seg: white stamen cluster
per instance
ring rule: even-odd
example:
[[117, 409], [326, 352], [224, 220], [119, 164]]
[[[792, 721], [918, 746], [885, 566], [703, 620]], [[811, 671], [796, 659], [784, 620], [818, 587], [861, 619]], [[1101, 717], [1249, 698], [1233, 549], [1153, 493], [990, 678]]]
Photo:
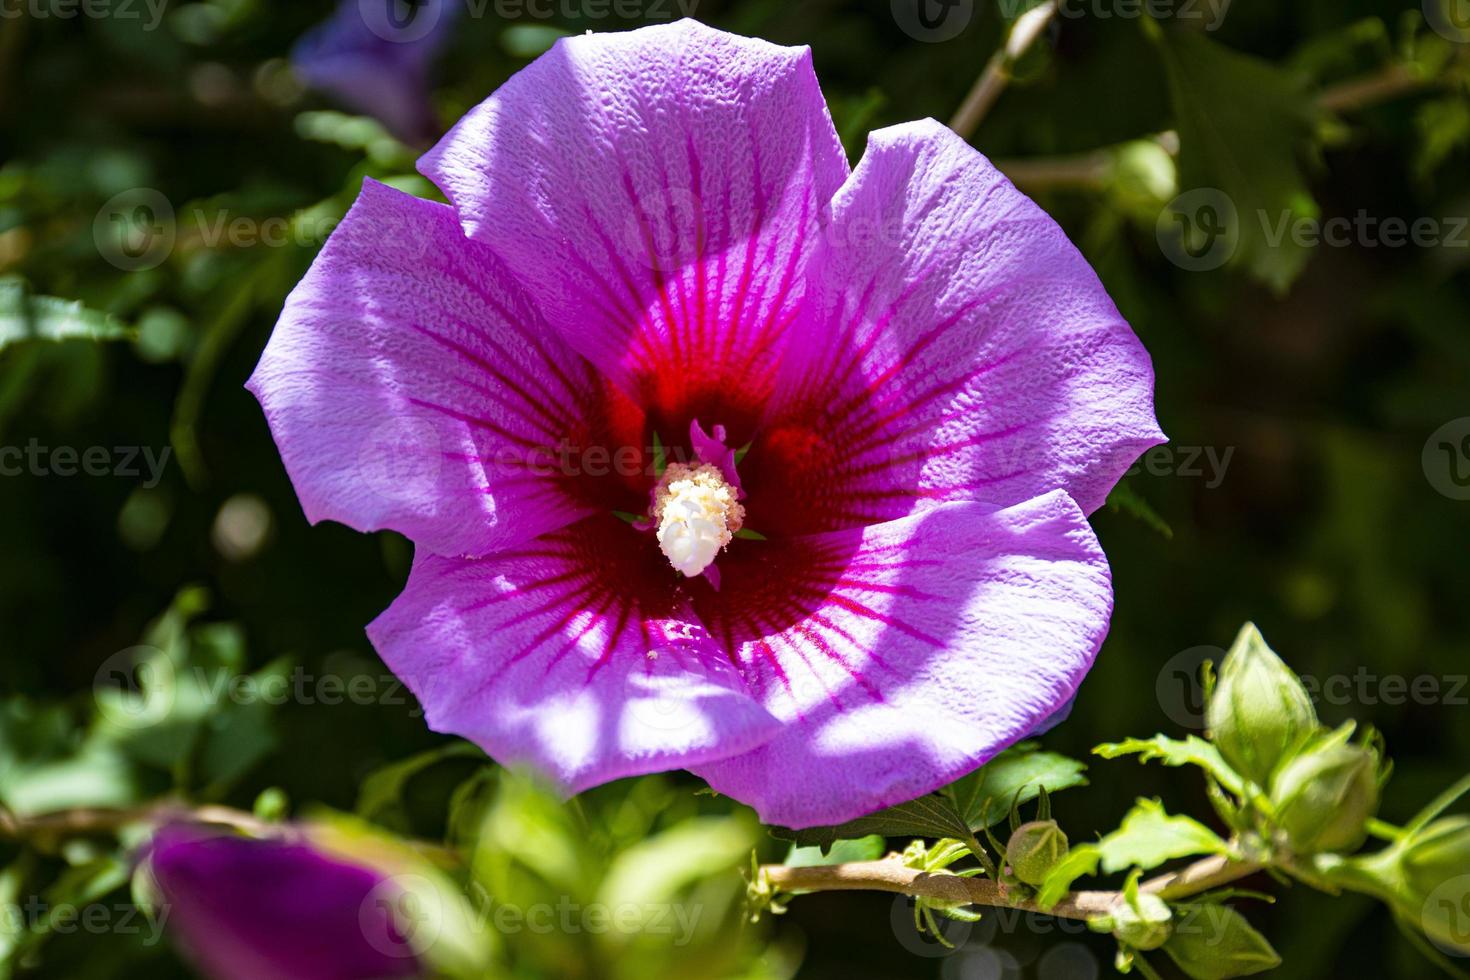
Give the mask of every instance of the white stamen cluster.
[[698, 576], [713, 563], [718, 554], [742, 527], [745, 514], [735, 489], [726, 482], [719, 468], [709, 464], [694, 465], [670, 463], [655, 490], [652, 517], [657, 529], [658, 546], [676, 570], [688, 577]]

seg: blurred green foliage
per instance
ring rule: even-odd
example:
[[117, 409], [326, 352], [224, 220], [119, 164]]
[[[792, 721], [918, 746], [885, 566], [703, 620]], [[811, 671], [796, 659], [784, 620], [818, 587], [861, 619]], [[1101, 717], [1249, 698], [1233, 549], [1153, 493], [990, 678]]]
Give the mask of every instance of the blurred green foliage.
[[[985, 968], [973, 951], [925, 959], [901, 942], [890, 898], [833, 894], [802, 901], [777, 922], [741, 927], [739, 868], [755, 845], [769, 859], [786, 853], [743, 809], [678, 776], [615, 783], [566, 808], [427, 731], [413, 701], [387, 677], [361, 632], [400, 588], [412, 550], [402, 538], [306, 525], [255, 403], [241, 388], [288, 292], [366, 175], [427, 195], [409, 147], [302, 90], [285, 61], [292, 41], [329, 12], [330, 4], [213, 0], [167, 3], [156, 31], [125, 17], [10, 16], [23, 5], [0, 3], [0, 447], [107, 448], [111, 475], [65, 477], [53, 451], [47, 469], [0, 477], [0, 804], [23, 814], [74, 805], [125, 805], [172, 794], [246, 808], [275, 786], [264, 812], [353, 813], [391, 832], [470, 846], [480, 895], [504, 903], [689, 903], [704, 910], [683, 946], [651, 933], [503, 934], [489, 954], [512, 977], [784, 977], [944, 976]], [[1117, 15], [1120, 3], [1074, 4], [1030, 54], [972, 141], [1040, 199], [1086, 253], [1155, 359], [1160, 417], [1172, 449], [1146, 459], [1095, 520], [1113, 566], [1118, 601], [1112, 634], [1068, 721], [1045, 744], [1078, 757], [1103, 738], [1204, 724], [1192, 667], [1254, 618], [1316, 690], [1324, 724], [1355, 716], [1386, 733], [1399, 768], [1383, 816], [1402, 820], [1462, 772], [1470, 750], [1470, 620], [1463, 543], [1470, 538], [1470, 503], [1446, 493], [1424, 450], [1432, 432], [1470, 413], [1470, 178], [1465, 36], [1446, 29], [1453, 4], [1350, 0], [1235, 1], [1214, 29]], [[703, 0], [701, 20], [782, 43], [810, 44], [838, 129], [855, 159], [870, 128], [954, 111], [1021, 5], [977, 1], [963, 31], [935, 44], [908, 35], [888, 2]], [[1372, 903], [1297, 893], [1251, 917], [1283, 954], [1282, 977], [1421, 977], [1422, 963]], [[552, 18], [467, 17], [438, 69], [437, 108], [449, 123], [562, 33], [638, 26], [563, 3]], [[61, 932], [40, 919], [19, 932], [0, 924], [0, 976], [187, 976], [172, 952], [138, 934]], [[127, 902], [127, 869], [101, 841], [43, 842], [41, 857], [0, 843], [0, 903]], [[1118, 822], [1139, 797], [1162, 798], [1169, 812], [1207, 812], [1201, 792], [1166, 769], [1135, 769], [1069, 793], [1064, 823], [1075, 842]], [[1170, 260], [1169, 201], [1199, 187], [1222, 191], [1240, 212], [1235, 253], [1223, 268], [1192, 272]], [[1278, 222], [1358, 216], [1437, 221], [1439, 245], [1394, 247], [1360, 236], [1344, 247], [1273, 238]], [[106, 215], [142, 204], [148, 188], [174, 212], [172, 247], [139, 263]], [[1022, 975], [1052, 980], [1045, 955], [1058, 939], [1018, 930], [993, 937]], [[208, 687], [240, 676], [307, 687], [278, 705]], [[119, 465], [127, 448], [172, 453], [155, 486]], [[1068, 936], [1106, 973], [1109, 942]], [[1392, 679], [1433, 679], [1432, 696], [1398, 694]]]

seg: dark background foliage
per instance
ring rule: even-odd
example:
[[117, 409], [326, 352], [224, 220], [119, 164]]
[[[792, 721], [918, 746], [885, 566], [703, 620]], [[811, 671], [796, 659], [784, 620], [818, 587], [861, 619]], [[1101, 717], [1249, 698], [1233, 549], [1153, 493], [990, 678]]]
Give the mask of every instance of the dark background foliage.
[[[1081, 757], [1099, 740], [1180, 730], [1199, 714], [1190, 668], [1250, 618], [1297, 671], [1324, 684], [1323, 720], [1358, 718], [1383, 730], [1397, 766], [1384, 816], [1403, 818], [1462, 772], [1470, 751], [1468, 500], [1456, 498], [1450, 459], [1425, 443], [1441, 426], [1470, 414], [1470, 182], [1465, 165], [1470, 116], [1462, 65], [1466, 46], [1426, 27], [1420, 7], [1383, 0], [1236, 0], [1213, 32], [1179, 17], [1144, 23], [1112, 1], [1077, 4], [1027, 57], [972, 142], [1022, 178], [1093, 262], [1155, 360], [1160, 420], [1173, 441], [1093, 520], [1113, 564], [1118, 603], [1111, 635], [1070, 719], [1046, 744]], [[427, 732], [412, 704], [390, 695], [368, 705], [299, 698], [274, 710], [210, 712], [179, 731], [179, 751], [107, 743], [82, 730], [99, 667], [138, 642], [184, 587], [198, 586], [195, 647], [232, 669], [378, 678], [384, 673], [362, 630], [400, 588], [412, 550], [402, 538], [306, 524], [255, 402], [242, 388], [288, 291], [314, 255], [313, 222], [299, 219], [287, 245], [213, 241], [187, 221], [168, 260], [150, 271], [121, 271], [99, 251], [93, 219], [117, 193], [154, 187], [182, 214], [225, 220], [339, 214], [364, 177], [410, 174], [412, 155], [298, 86], [284, 61], [295, 38], [330, 12], [328, 3], [217, 0], [169, 3], [158, 30], [142, 30], [146, 18], [36, 16], [47, 0], [5, 1], [0, 28], [0, 278], [113, 315], [137, 335], [118, 344], [21, 342], [0, 349], [0, 446], [171, 448], [157, 487], [138, 477], [22, 474], [0, 478], [0, 800], [25, 792], [50, 802], [128, 802], [172, 790], [246, 807], [265, 789], [351, 811], [368, 772], [448, 740]], [[700, 20], [782, 43], [810, 44], [833, 114], [855, 160], [869, 129], [917, 117], [949, 118], [1004, 34], [1004, 10], [982, 0], [953, 39], [929, 44], [906, 34], [892, 4], [769, 0], [700, 0]], [[810, 897], [745, 940], [804, 955], [801, 977], [1082, 977], [1110, 972], [1108, 944], [1091, 936], [1040, 935], [1023, 927], [951, 956], [917, 957], [899, 937], [906, 910], [880, 895]], [[1418, 977], [1426, 972], [1379, 907], [1294, 890], [1251, 915], [1284, 955], [1283, 977]], [[553, 17], [466, 17], [436, 71], [438, 109], [449, 122], [523, 65], [549, 32], [639, 26], [578, 3], [556, 3]], [[1135, 796], [1161, 796], [1176, 812], [1208, 813], [1195, 782], [1170, 771], [1093, 761], [1091, 785], [1058, 801], [1074, 841], [1113, 827]], [[1206, 272], [1179, 268], [1156, 226], [1175, 192], [1219, 187], [1244, 216], [1236, 261]], [[1260, 242], [1254, 213], [1436, 220], [1442, 245], [1389, 247], [1370, 235], [1305, 249]], [[57, 936], [18, 976], [159, 976], [183, 970], [170, 954], [117, 936]], [[456, 771], [433, 776], [406, 797], [396, 829], [440, 836]], [[1400, 70], [1412, 81], [1323, 116], [1306, 109], [1322, 91]], [[1033, 162], [1101, 149], [1083, 178], [1039, 179]], [[1178, 168], [1156, 144], [1135, 142], [1172, 129], [1181, 135]], [[1405, 696], [1417, 678], [1432, 678], [1437, 694]], [[633, 3], [651, 21], [675, 6]], [[1216, 58], [1223, 46], [1260, 63]]]

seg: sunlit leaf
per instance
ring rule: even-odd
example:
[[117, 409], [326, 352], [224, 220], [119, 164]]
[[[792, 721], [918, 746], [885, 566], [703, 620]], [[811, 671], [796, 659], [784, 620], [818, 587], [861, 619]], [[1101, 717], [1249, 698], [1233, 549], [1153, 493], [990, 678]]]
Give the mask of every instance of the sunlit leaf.
[[13, 344], [29, 340], [57, 341], [72, 340], [113, 341], [130, 339], [133, 334], [131, 329], [113, 316], [87, 307], [79, 301], [33, 295], [20, 280], [13, 278], [0, 279], [0, 351]]
[[1199, 855], [1227, 853], [1228, 845], [1216, 833], [1192, 818], [1167, 814], [1158, 800], [1139, 799], [1117, 830], [1104, 837], [1098, 845], [1101, 851], [1101, 866], [1104, 873], [1112, 873], [1134, 867], [1147, 871], [1173, 859]]

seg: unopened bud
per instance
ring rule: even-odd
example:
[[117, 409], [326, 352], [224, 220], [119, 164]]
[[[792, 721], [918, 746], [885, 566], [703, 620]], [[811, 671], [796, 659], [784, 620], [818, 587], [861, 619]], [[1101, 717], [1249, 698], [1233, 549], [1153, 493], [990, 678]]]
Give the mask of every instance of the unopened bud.
[[1245, 624], [1222, 664], [1214, 691], [1206, 709], [1206, 723], [1211, 739], [1224, 757], [1238, 772], [1263, 787], [1269, 785], [1272, 774], [1318, 730], [1318, 721], [1311, 700], [1300, 680], [1267, 645], [1254, 624]]
[[1197, 980], [1220, 980], [1259, 973], [1280, 966], [1280, 958], [1267, 940], [1240, 915], [1227, 906], [1214, 904], [1193, 904], [1174, 907], [1176, 921], [1172, 934], [1162, 947], [1185, 974]]
[[1153, 950], [1163, 945], [1171, 935], [1172, 912], [1167, 903], [1157, 896], [1150, 894], [1141, 894], [1129, 900], [1118, 904], [1110, 915], [1089, 920], [1088, 924], [1093, 931], [1112, 933], [1122, 944], [1141, 950]]
[[1400, 869], [1412, 912], [1416, 913], [1425, 932], [1439, 946], [1458, 955], [1470, 956], [1470, 817], [1456, 816], [1433, 821], [1408, 841], [1400, 859]]
[[1470, 875], [1470, 816], [1453, 816], [1434, 821], [1415, 834], [1407, 844], [1400, 861], [1405, 879], [1411, 886], [1422, 892], [1431, 891], [1450, 878]]
[[1297, 853], [1308, 854], [1327, 851], [1344, 853], [1355, 850], [1366, 839], [1366, 824], [1376, 811], [1379, 799], [1379, 767], [1377, 754], [1367, 747], [1351, 745], [1328, 745], [1295, 758], [1280, 771], [1272, 787], [1272, 798], [1277, 806], [1277, 820]]
[[1043, 820], [1024, 823], [1014, 831], [1007, 844], [1006, 857], [1015, 877], [1026, 884], [1038, 887], [1042, 885], [1051, 871], [1067, 854], [1069, 847], [1068, 840], [1055, 821]]

